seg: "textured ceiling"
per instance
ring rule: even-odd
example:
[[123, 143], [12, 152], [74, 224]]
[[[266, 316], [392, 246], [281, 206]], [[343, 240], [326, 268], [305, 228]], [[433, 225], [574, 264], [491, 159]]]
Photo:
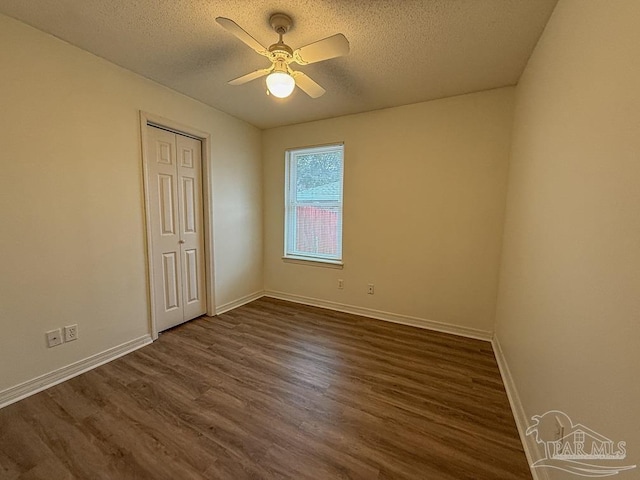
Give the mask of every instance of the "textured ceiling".
[[[243, 0], [0, 0], [0, 11], [115, 63], [262, 128], [266, 128], [373, 110], [516, 84], [557, 0], [293, 0], [289, 1]], [[294, 49], [336, 33], [342, 33], [349, 39], [351, 50], [348, 56], [296, 68], [306, 73], [328, 91], [322, 98], [311, 99], [297, 88], [289, 99], [280, 100], [265, 94], [264, 78], [239, 86], [226, 85], [228, 80], [270, 65], [267, 59], [258, 55], [215, 22], [217, 15], [231, 18], [265, 46], [275, 43], [277, 37], [268, 23], [269, 15], [279, 11], [290, 14], [295, 24], [284, 40]]]

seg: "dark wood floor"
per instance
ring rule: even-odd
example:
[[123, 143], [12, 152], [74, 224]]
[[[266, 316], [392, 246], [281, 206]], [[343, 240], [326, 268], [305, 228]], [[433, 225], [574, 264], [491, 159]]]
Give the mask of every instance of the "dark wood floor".
[[0, 479], [203, 479], [430, 479], [434, 480], [487, 479], [531, 479], [490, 344], [482, 342], [270, 299], [262, 299], [212, 319], [200, 318], [163, 334], [153, 344], [39, 394], [0, 410]]

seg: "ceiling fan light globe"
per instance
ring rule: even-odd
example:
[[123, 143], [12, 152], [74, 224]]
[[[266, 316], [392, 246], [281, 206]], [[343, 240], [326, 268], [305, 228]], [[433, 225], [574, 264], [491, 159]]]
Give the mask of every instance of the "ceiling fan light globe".
[[269, 92], [273, 95], [279, 98], [285, 98], [292, 94], [295, 87], [295, 81], [293, 77], [287, 73], [281, 72], [273, 72], [267, 76], [266, 81]]

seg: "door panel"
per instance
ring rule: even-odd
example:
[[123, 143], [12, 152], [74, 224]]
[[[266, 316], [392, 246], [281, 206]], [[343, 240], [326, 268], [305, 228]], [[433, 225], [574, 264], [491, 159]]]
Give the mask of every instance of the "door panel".
[[206, 290], [204, 284], [205, 278], [203, 222], [202, 185], [202, 170], [201, 147], [200, 141], [187, 137], [177, 135], [176, 142], [179, 161], [178, 166], [178, 172], [181, 203], [179, 224], [181, 231], [184, 267], [182, 271], [183, 275], [183, 298], [187, 299], [184, 304], [185, 318], [190, 319], [206, 313], [206, 299], [203, 294]]
[[170, 311], [179, 307], [178, 299], [179, 295], [179, 278], [177, 264], [177, 258], [174, 252], [162, 254], [163, 260], [163, 269], [164, 303], [165, 311]]
[[158, 174], [158, 183], [159, 193], [158, 198], [159, 206], [158, 204], [160, 214], [159, 218], [161, 227], [160, 232], [163, 235], [173, 235], [176, 233], [174, 211], [174, 203], [175, 193], [172, 185], [175, 183], [175, 175]]
[[147, 126], [149, 158], [148, 171], [149, 199], [153, 253], [153, 265], [154, 307], [158, 331], [163, 330], [181, 322], [183, 317], [182, 306], [181, 266], [182, 258], [179, 241], [179, 228], [177, 224], [179, 217], [177, 205], [177, 155], [174, 133]]
[[206, 313], [204, 255], [201, 142], [197, 140], [153, 127], [148, 126], [148, 179], [151, 226], [150, 231], [152, 248], [154, 307], [157, 329], [161, 331]]
[[175, 157], [175, 149], [174, 145], [172, 141], [165, 141], [169, 138], [165, 139], [157, 139], [157, 162], [163, 164], [169, 165], [173, 165], [173, 160]]
[[[184, 148], [181, 152], [181, 166], [188, 168], [194, 168], [193, 157], [193, 150], [190, 148]], [[200, 143], [199, 141], [198, 144]]]
[[196, 250], [185, 250], [184, 262], [186, 270], [186, 274], [185, 303], [190, 304], [199, 300], [198, 291], [198, 256]]
[[184, 230], [185, 233], [196, 233], [195, 203], [196, 203], [195, 197], [194, 178], [190, 177], [182, 177], [183, 199], [184, 219], [185, 217]]

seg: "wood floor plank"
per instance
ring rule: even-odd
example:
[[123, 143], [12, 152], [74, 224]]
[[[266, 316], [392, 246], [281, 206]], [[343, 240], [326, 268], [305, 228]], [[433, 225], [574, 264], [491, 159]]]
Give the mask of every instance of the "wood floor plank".
[[263, 298], [217, 317], [197, 319], [163, 333], [154, 343], [64, 383], [0, 410], [0, 479], [177, 479], [414, 480], [530, 480], [531, 477], [490, 343], [271, 299]]

